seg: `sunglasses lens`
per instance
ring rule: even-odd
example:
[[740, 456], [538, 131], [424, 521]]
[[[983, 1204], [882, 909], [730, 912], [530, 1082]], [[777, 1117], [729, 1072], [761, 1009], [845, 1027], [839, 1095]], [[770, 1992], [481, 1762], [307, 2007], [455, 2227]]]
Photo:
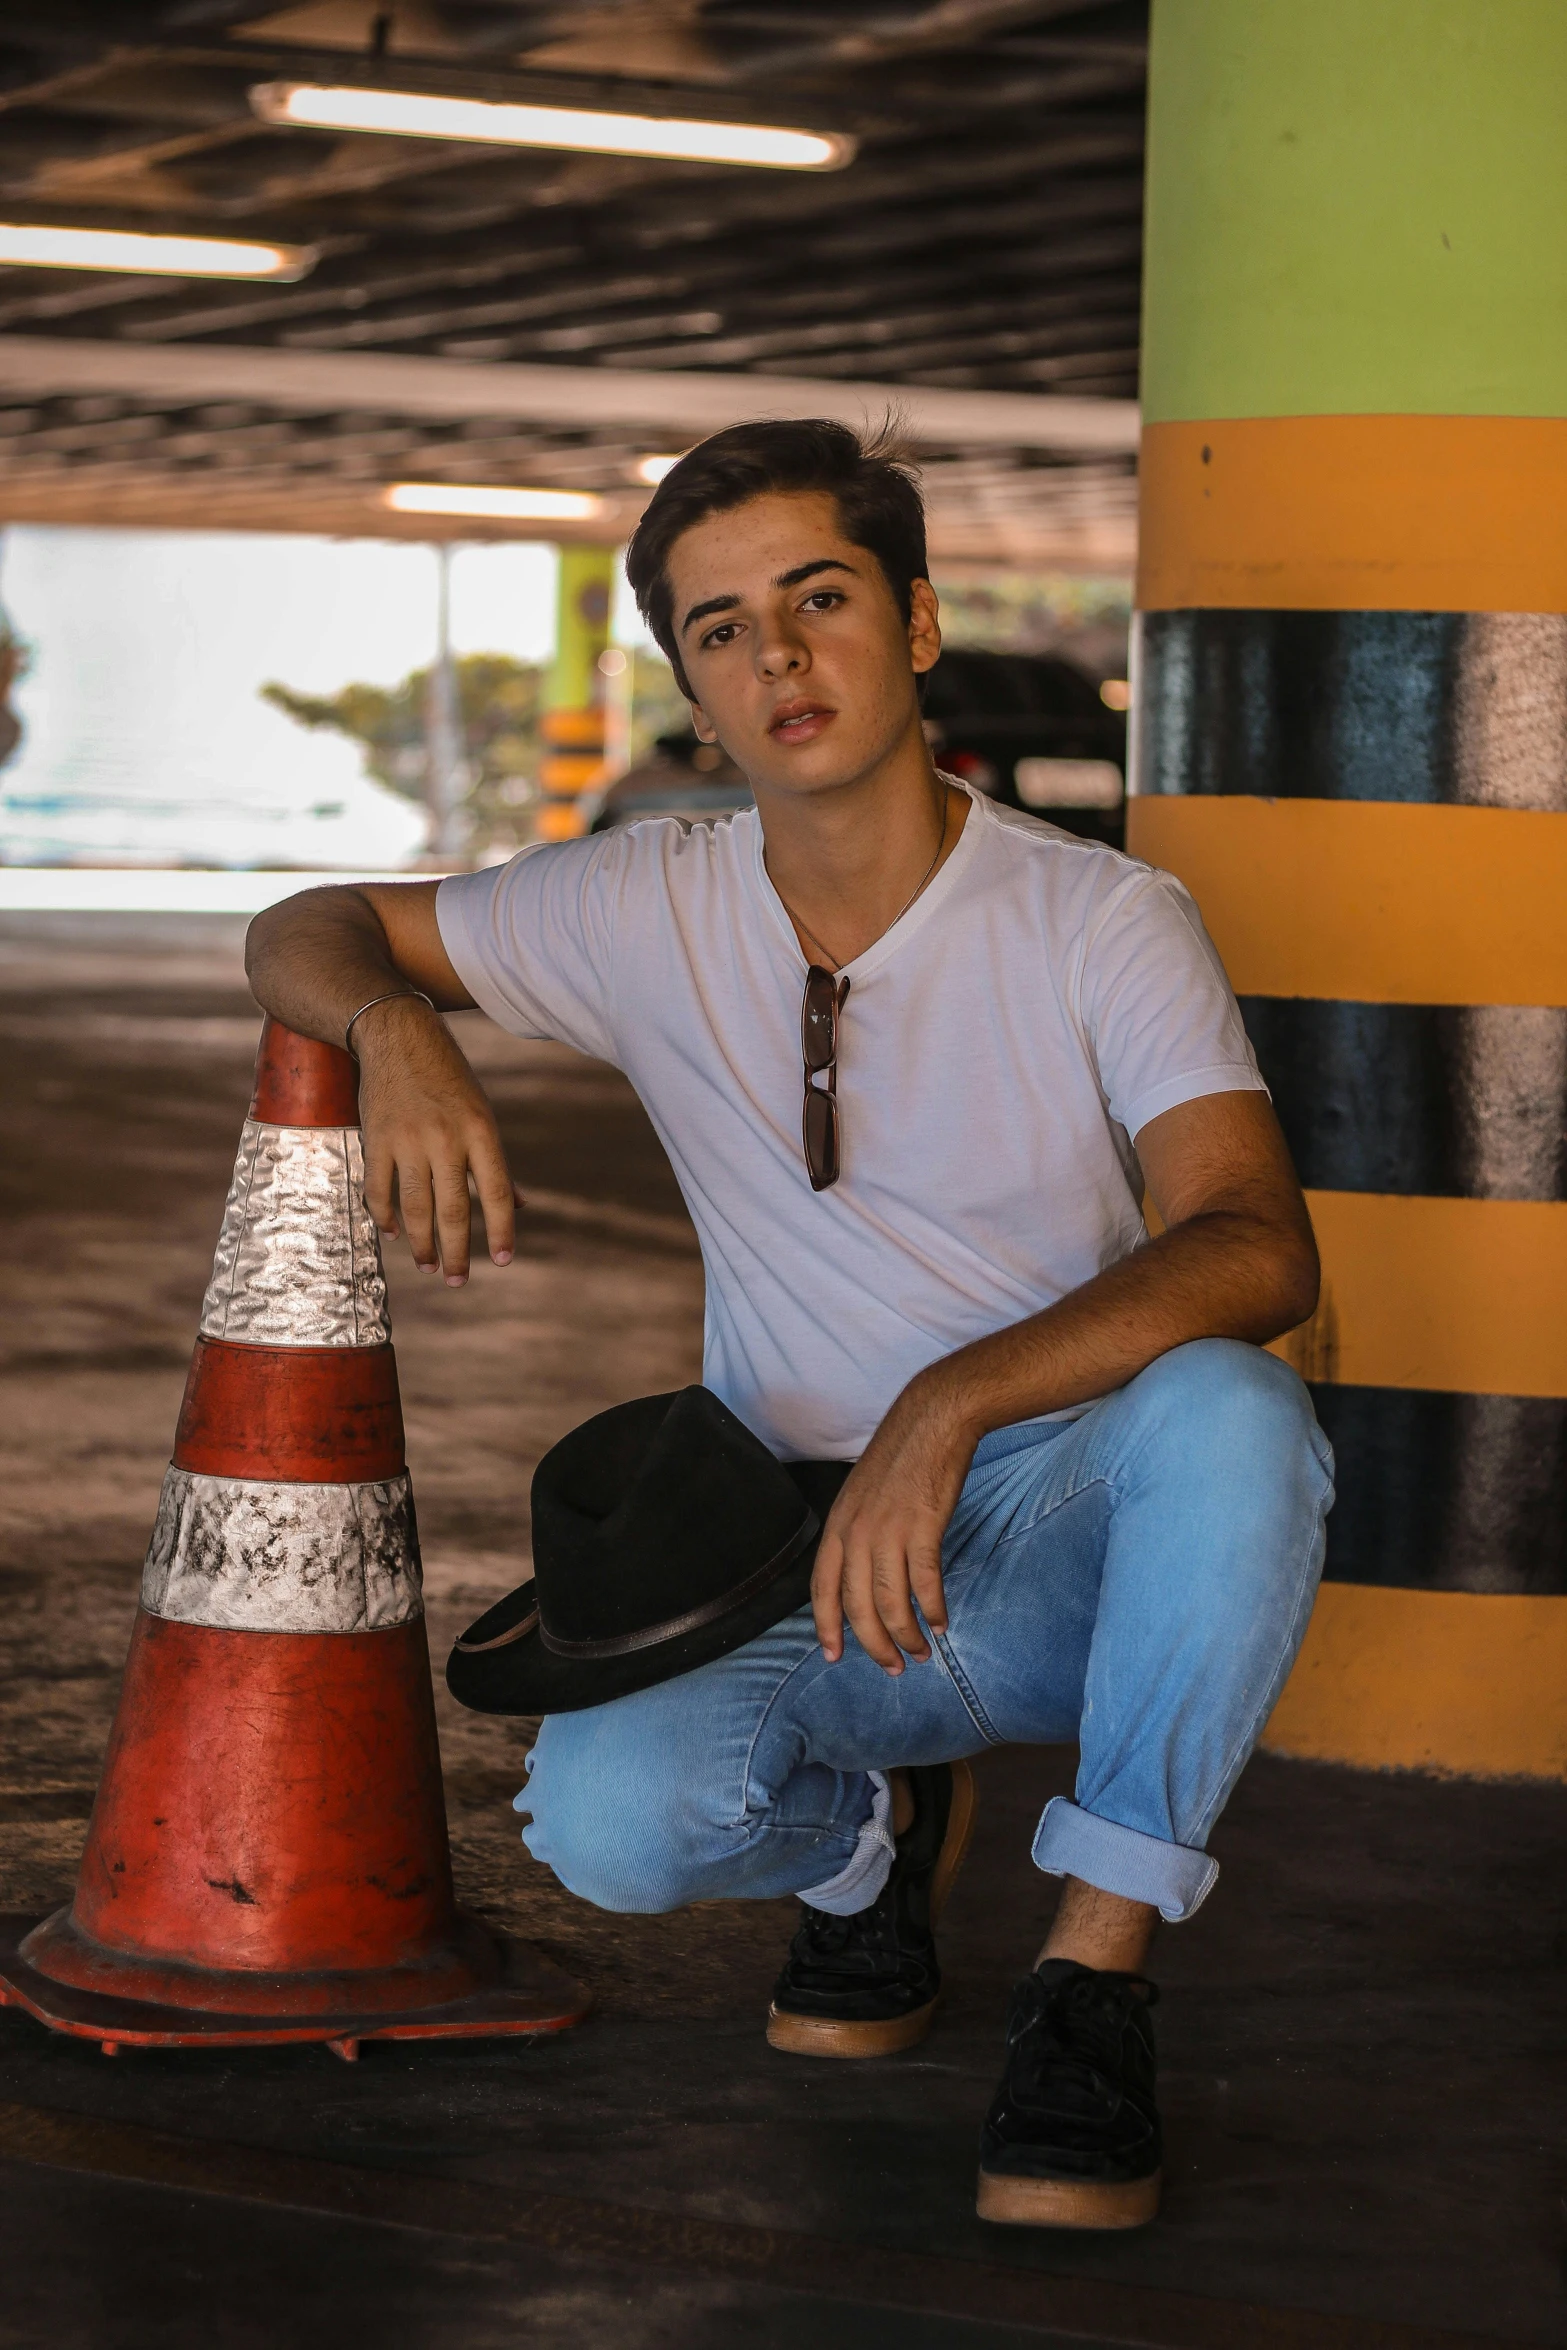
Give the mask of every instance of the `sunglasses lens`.
[[808, 974], [802, 1008], [801, 1027], [802, 1053], [806, 1069], [817, 1074], [831, 1065], [835, 1053], [838, 992], [831, 974], [819, 966], [812, 966]]
[[808, 1087], [804, 1099], [802, 1131], [804, 1153], [813, 1189], [820, 1191], [836, 1183], [839, 1175], [839, 1124], [837, 1099], [820, 1088]]

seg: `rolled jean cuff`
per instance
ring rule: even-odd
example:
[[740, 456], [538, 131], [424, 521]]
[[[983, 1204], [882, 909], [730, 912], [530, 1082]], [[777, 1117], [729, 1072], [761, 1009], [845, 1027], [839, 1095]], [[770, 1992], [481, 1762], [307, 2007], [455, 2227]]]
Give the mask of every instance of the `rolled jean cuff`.
[[1156, 1906], [1165, 1920], [1177, 1923], [1193, 1915], [1210, 1891], [1219, 1873], [1218, 1863], [1206, 1853], [1138, 1831], [1088, 1812], [1063, 1796], [1047, 1803], [1032, 1847], [1032, 1860], [1046, 1874], [1069, 1875], [1122, 1898]]
[[802, 1890], [797, 1897], [819, 1911], [838, 1916], [856, 1915], [876, 1902], [884, 1887], [896, 1849], [890, 1823], [891, 1807], [890, 1782], [881, 1772], [867, 1772], [873, 1794], [872, 1814], [859, 1829], [854, 1851], [842, 1870], [819, 1886]]

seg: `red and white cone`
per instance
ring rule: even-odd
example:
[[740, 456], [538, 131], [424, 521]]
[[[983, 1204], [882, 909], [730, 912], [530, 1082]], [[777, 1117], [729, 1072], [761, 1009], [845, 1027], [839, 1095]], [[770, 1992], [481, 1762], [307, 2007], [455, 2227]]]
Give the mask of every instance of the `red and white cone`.
[[588, 1996], [543, 1957], [459, 1911], [454, 1901], [423, 1610], [418, 1545], [377, 1233], [365, 1207], [354, 1065], [347, 1054], [268, 1024], [144, 1578], [123, 1688], [73, 1903], [41, 1922], [0, 1918], [0, 2001], [105, 2047], [322, 2041], [352, 2057], [362, 2039], [509, 2034], [566, 2028], [587, 2012]]

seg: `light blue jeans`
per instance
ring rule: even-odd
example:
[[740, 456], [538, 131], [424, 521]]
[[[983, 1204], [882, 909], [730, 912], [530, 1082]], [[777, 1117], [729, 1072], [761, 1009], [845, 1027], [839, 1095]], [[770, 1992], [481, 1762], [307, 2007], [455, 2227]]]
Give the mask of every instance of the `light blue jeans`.
[[516, 1808], [533, 1816], [523, 1840], [571, 1891], [610, 1911], [663, 1912], [696, 1900], [800, 1894], [815, 1906], [850, 1915], [877, 1898], [891, 1861], [886, 1770], [965, 1757], [999, 1742], [1080, 1742], [1076, 1798], [1047, 1804], [1032, 1847], [1036, 1865], [1187, 1918], [1218, 1874], [1205, 1842], [1281, 1690], [1312, 1611], [1332, 1498], [1331, 1455], [1300, 1379], [1276, 1358], [1239, 1342], [1206, 1340], [1176, 1348], [1074, 1422], [1030, 1422], [993, 1433], [980, 1444], [944, 1543], [949, 1625], [928, 1659], [889, 1677], [848, 1633], [840, 1662], [825, 1661], [804, 1608], [731, 1655], [646, 1691], [544, 1721]]

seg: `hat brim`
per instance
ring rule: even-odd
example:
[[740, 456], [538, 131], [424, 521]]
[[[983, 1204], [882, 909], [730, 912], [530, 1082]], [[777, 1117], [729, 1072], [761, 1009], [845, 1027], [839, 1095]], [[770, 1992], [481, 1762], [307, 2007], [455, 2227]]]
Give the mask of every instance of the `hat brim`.
[[807, 1604], [822, 1526], [852, 1463], [803, 1462], [784, 1464], [812, 1508], [817, 1523], [806, 1528], [800, 1548], [761, 1589], [707, 1625], [620, 1656], [585, 1658], [562, 1655], [547, 1647], [540, 1636], [534, 1583], [531, 1579], [498, 1602], [463, 1633], [447, 1658], [446, 1679], [452, 1696], [467, 1709], [489, 1714], [538, 1716], [590, 1708], [677, 1677], [737, 1650]]

